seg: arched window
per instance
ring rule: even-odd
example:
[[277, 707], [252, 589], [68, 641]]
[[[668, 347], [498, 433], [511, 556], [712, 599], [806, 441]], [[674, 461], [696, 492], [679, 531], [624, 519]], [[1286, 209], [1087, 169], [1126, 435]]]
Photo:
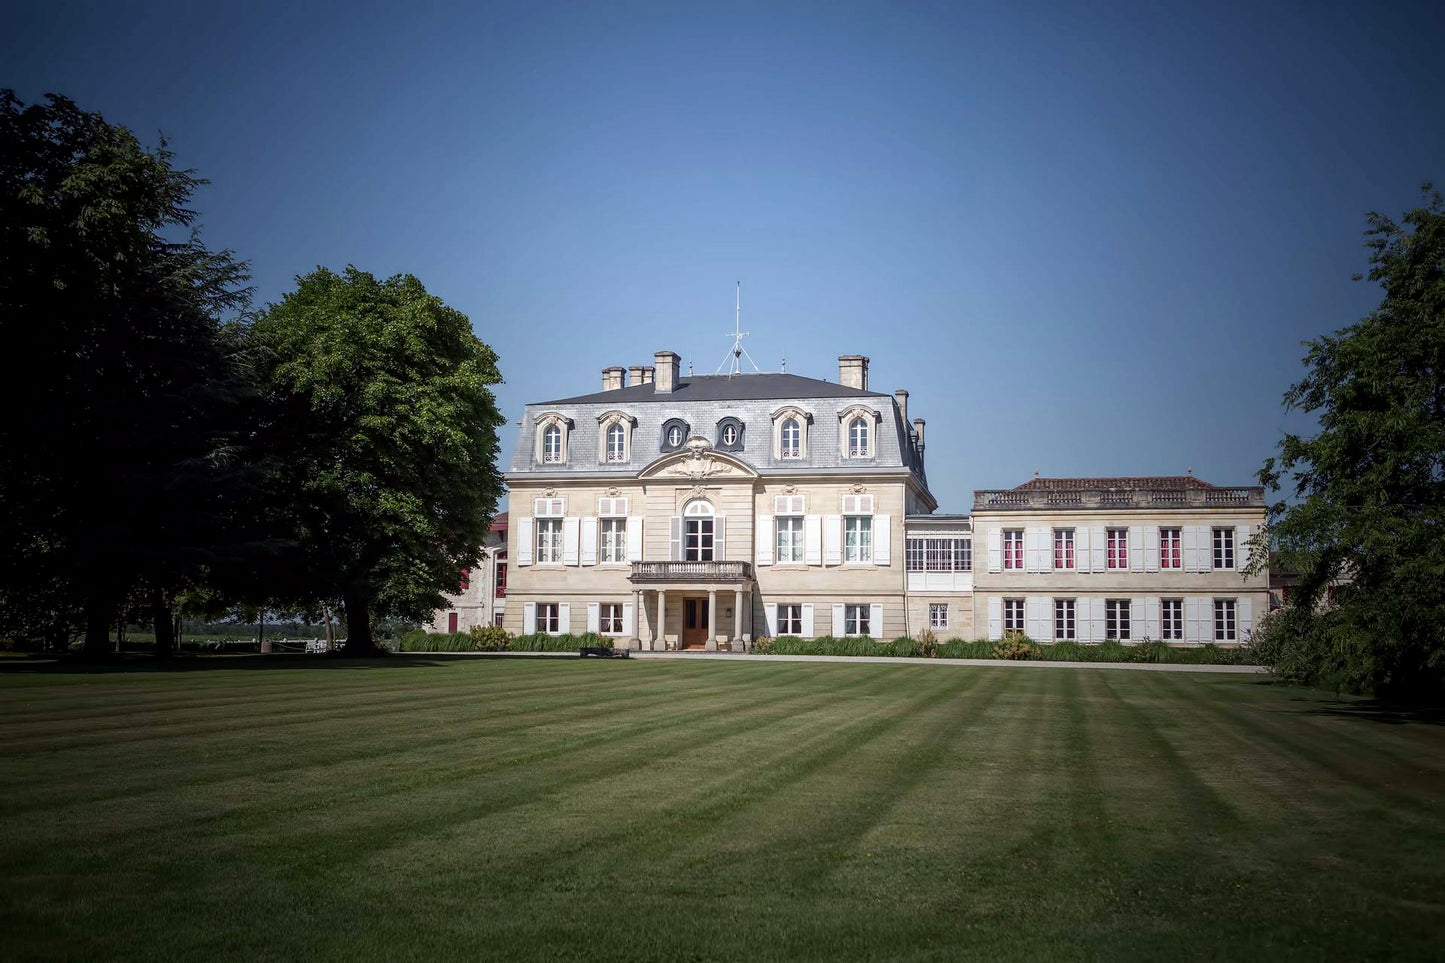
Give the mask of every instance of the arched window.
[[713, 506], [704, 499], [695, 499], [687, 504], [684, 509], [684, 561], [712, 561], [714, 557], [715, 518]]
[[853, 458], [866, 457], [870, 454], [869, 441], [869, 427], [867, 421], [860, 416], [855, 418], [849, 423], [848, 432], [848, 456]]
[[784, 458], [797, 458], [801, 456], [801, 426], [795, 418], [788, 418], [781, 426], [780, 456]]
[[610, 462], [621, 462], [626, 460], [626, 431], [622, 424], [614, 423], [607, 429], [606, 442], [606, 460]]
[[563, 459], [563, 436], [561, 428], [555, 424], [551, 424], [544, 430], [543, 441], [543, 461], [547, 463], [560, 463]]

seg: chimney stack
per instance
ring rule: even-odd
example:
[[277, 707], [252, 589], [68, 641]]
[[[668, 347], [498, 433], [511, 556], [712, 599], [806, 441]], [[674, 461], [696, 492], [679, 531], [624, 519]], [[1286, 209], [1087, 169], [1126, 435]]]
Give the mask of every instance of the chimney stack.
[[901, 418], [905, 425], [908, 423], [908, 406], [909, 392], [905, 389], [896, 389], [894, 394]]
[[868, 387], [868, 370], [869, 360], [866, 356], [858, 355], [846, 355], [838, 357], [839, 367], [839, 383], [844, 386], [866, 391]]
[[680, 377], [680, 355], [670, 351], [655, 352], [655, 374], [654, 387], [655, 393], [670, 393], [677, 387]]
[[924, 449], [924, 439], [925, 419], [918, 418], [913, 421], [917, 442], [918, 452], [922, 453]]
[[610, 366], [602, 370], [602, 390], [607, 391], [619, 389], [623, 387], [624, 369], [620, 366]]
[[646, 383], [643, 376], [644, 366], [638, 365], [632, 365], [627, 368], [628, 386], [634, 387]]

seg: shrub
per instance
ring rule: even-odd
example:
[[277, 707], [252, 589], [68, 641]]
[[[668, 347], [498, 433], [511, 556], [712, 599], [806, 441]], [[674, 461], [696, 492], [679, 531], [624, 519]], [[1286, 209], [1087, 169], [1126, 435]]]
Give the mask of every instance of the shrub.
[[473, 650], [483, 652], [494, 652], [507, 651], [514, 637], [508, 632], [499, 626], [491, 625], [473, 626], [469, 633], [473, 643]]
[[613, 648], [613, 639], [590, 633], [579, 635], [552, 635], [541, 633], [512, 638], [508, 646], [508, 651], [521, 652], [577, 652], [584, 647], [592, 647]]
[[422, 630], [412, 630], [403, 634], [397, 645], [397, 652], [462, 652], [473, 651], [473, 642], [470, 633], [435, 633]]
[[773, 639], [766, 636], [760, 636], [751, 643], [750, 651], [754, 654], [758, 654], [762, 655], [774, 653]]
[[966, 640], [958, 638], [954, 638], [937, 646], [936, 655], [939, 658], [970, 659], [987, 659], [992, 658], [993, 644], [987, 640]]
[[930, 628], [925, 628], [920, 634], [917, 641], [920, 656], [928, 658], [934, 658], [938, 656], [939, 643], [936, 636]]
[[1007, 633], [1004, 638], [993, 644], [991, 657], [995, 659], [1003, 659], [1020, 661], [1029, 660], [1037, 660], [1042, 658], [1042, 652], [1038, 644], [1031, 639], [1021, 633]]

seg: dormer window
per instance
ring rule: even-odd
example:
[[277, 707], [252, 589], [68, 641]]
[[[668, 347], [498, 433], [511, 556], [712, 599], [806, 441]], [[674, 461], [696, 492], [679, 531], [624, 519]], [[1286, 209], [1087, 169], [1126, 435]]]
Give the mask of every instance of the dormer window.
[[662, 426], [662, 451], [666, 452], [675, 451], [681, 449], [689, 436], [689, 425], [681, 419], [670, 419]]
[[553, 424], [544, 429], [543, 436], [543, 463], [559, 463], [563, 461], [563, 433], [559, 426]]
[[599, 461], [605, 464], [625, 464], [631, 460], [631, 435], [637, 420], [625, 412], [613, 410], [598, 416], [598, 438], [599, 446], [598, 455]]
[[730, 451], [743, 451], [744, 430], [742, 422], [738, 418], [728, 417], [718, 421], [716, 446], [719, 450]]
[[621, 462], [626, 460], [625, 429], [619, 424], [613, 424], [608, 428], [606, 436], [606, 460], [610, 462]]
[[856, 417], [850, 422], [848, 430], [848, 457], [855, 458], [868, 457], [870, 453], [870, 440], [869, 426], [863, 417]]
[[813, 417], [807, 412], [793, 406], [785, 406], [776, 410], [772, 414], [774, 433], [773, 456], [779, 460], [800, 460], [808, 457], [808, 425]]
[[878, 411], [865, 405], [852, 405], [840, 413], [840, 433], [839, 442], [840, 450], [844, 458], [853, 459], [870, 459], [876, 456], [876, 434], [880, 415]]
[[536, 418], [536, 437], [535, 458], [538, 463], [549, 465], [557, 465], [566, 464], [568, 457], [568, 440], [573, 423], [571, 419], [557, 413], [547, 413]]
[[783, 424], [781, 430], [782, 438], [780, 455], [784, 458], [797, 458], [801, 456], [801, 429], [797, 419], [789, 418]]

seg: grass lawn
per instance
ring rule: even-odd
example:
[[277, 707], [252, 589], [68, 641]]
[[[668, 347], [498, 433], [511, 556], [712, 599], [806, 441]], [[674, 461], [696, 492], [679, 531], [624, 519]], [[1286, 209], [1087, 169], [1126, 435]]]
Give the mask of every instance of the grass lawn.
[[1441, 958], [1445, 951], [1445, 735], [1441, 717], [1383, 713], [1362, 702], [1227, 675], [953, 666], [464, 659], [412, 655], [369, 663], [254, 657], [191, 659], [189, 671], [36, 671], [19, 659], [0, 664], [0, 941], [5, 957], [363, 959], [448, 957], [689, 959], [856, 958]]

